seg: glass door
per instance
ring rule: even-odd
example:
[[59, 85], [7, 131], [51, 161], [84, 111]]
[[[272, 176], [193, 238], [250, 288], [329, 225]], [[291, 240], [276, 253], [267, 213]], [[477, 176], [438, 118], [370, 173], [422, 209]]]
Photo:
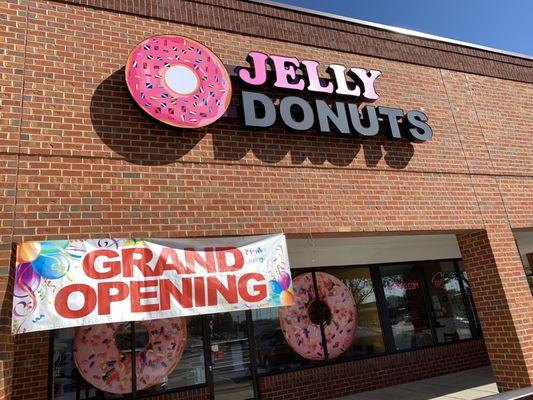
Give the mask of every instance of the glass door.
[[219, 400], [256, 399], [255, 371], [252, 360], [252, 352], [249, 340], [251, 325], [247, 311], [239, 311], [229, 313], [219, 313], [206, 316], [208, 329], [208, 343], [211, 359], [211, 365], [209, 369], [211, 374], [211, 384], [212, 398]]
[[400, 351], [422, 347], [434, 344], [432, 329], [421, 285], [417, 267], [413, 264], [383, 265], [379, 270], [381, 277], [385, 303], [385, 317], [389, 319], [390, 334], [395, 347], [391, 350]]

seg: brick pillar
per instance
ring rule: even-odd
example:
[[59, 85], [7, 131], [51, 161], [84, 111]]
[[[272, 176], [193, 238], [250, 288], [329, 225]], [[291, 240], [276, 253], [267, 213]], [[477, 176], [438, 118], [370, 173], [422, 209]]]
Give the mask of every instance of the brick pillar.
[[510, 390], [533, 385], [533, 298], [527, 282], [522, 264], [510, 226], [497, 225], [488, 230], [457, 235], [459, 245], [476, 305], [494, 375], [500, 391]]

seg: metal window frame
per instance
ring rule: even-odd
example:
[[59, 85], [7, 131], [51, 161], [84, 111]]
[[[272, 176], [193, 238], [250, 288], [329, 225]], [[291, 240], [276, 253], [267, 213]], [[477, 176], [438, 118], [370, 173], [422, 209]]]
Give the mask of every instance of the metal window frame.
[[[439, 343], [436, 335], [432, 328], [433, 344], [419, 347], [400, 350], [396, 350], [381, 277], [380, 267], [391, 265], [414, 265], [425, 301], [426, 312], [431, 323], [431, 304], [427, 302], [428, 292], [422, 270], [424, 263], [452, 261], [458, 277], [463, 302], [467, 301], [467, 297], [463, 282], [459, 277], [461, 273], [457, 258], [440, 259], [419, 261], [409, 261], [355, 265], [342, 265], [300, 268], [292, 268], [293, 273], [297, 274], [311, 272], [316, 292], [317, 288], [316, 272], [325, 272], [349, 268], [364, 268], [369, 270], [371, 280], [376, 300], [376, 306], [381, 327], [381, 331], [386, 352], [369, 355], [343, 357], [323, 360], [289, 370], [258, 372], [257, 355], [257, 345], [254, 333], [254, 323], [251, 311], [246, 309], [246, 321], [252, 369], [252, 376], [255, 398], [259, 398], [260, 394], [258, 381], [260, 377], [275, 375], [295, 371], [378, 357], [384, 357], [399, 353], [410, 352], [429, 347], [437, 347], [480, 339], [482, 336], [476, 334], [474, 327], [477, 326], [471, 309], [465, 303], [472, 337], [446, 343]], [[155, 393], [138, 393], [123, 397], [129, 399], [141, 399], [147, 397], [186, 391], [196, 388], [203, 388], [207, 387], [210, 393], [214, 393], [214, 381], [211, 369], [212, 363], [208, 322], [209, 315], [195, 316], [201, 318], [205, 382], [171, 389]], [[49, 366], [47, 399], [52, 400], [53, 384], [53, 357], [55, 332], [53, 329], [50, 333], [49, 346]], [[132, 334], [132, 348], [134, 348], [136, 339], [135, 322], [131, 322]], [[132, 387], [136, 380], [136, 372], [132, 364]], [[323, 335], [322, 346], [326, 355], [327, 353], [326, 341]], [[320, 330], [323, 334], [323, 326]], [[99, 398], [93, 397], [88, 400]]]

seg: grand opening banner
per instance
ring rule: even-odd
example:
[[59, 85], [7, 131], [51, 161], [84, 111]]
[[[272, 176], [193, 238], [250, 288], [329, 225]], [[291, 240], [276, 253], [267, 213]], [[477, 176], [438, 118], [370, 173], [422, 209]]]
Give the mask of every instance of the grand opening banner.
[[294, 301], [285, 235], [280, 234], [260, 236], [192, 239], [98, 239], [93, 240], [26, 242], [18, 246], [14, 289], [12, 334], [111, 322], [136, 321], [289, 305]]

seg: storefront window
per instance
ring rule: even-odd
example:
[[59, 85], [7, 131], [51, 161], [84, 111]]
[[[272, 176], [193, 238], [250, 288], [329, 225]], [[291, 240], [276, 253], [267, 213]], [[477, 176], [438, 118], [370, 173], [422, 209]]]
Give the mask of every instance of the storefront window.
[[[254, 330], [258, 362], [258, 372], [271, 372], [314, 364], [327, 360], [352, 358], [384, 353], [385, 348], [376, 299], [369, 268], [339, 267], [299, 274], [294, 280], [296, 301], [294, 308], [290, 311], [281, 312], [277, 309], [269, 309], [253, 310]], [[280, 317], [285, 319], [285, 336], [280, 323]], [[318, 288], [319, 296], [314, 293]], [[325, 338], [327, 346], [323, 346]]]
[[75, 328], [66, 328], [68, 329], [55, 330], [54, 335], [53, 362], [53, 376], [52, 399], [71, 400], [96, 398], [96, 389], [87, 383], [81, 376], [76, 366], [73, 355], [73, 341]]
[[138, 394], [162, 392], [188, 386], [205, 383], [205, 372], [202, 327], [202, 317], [150, 321], [135, 323], [135, 352], [132, 352], [132, 331], [130, 323], [112, 324], [105, 324], [58, 330], [54, 331], [53, 379], [52, 398], [62, 400], [113, 399], [132, 396], [132, 373], [133, 365], [131, 355], [135, 354], [135, 371]]
[[[341, 361], [467, 339], [480, 336], [480, 330], [470, 289], [462, 263], [458, 260], [410, 263], [365, 267], [333, 267], [293, 273], [294, 304], [288, 307], [255, 309], [248, 312], [221, 313], [208, 316], [167, 319], [121, 324], [105, 324], [54, 331], [52, 399], [71, 400], [132, 398], [132, 375], [136, 377], [136, 389], [138, 396], [157, 394], [206, 383], [206, 371], [204, 355], [209, 343], [215, 384], [219, 392], [227, 382], [233, 391], [236, 383], [252, 393], [253, 364], [257, 366], [256, 373], [273, 373], [340, 360]], [[253, 338], [249, 336], [249, 326], [253, 326]], [[132, 353], [135, 361], [135, 374], [133, 374]], [[136, 342], [132, 347], [132, 331]]]
[[[255, 344], [256, 348], [258, 372], [262, 373], [280, 371], [315, 364], [318, 362], [304, 358], [293, 349], [287, 342], [280, 325], [278, 308], [266, 308], [260, 309], [252, 310], [252, 314]], [[297, 275], [293, 271], [293, 278]]]
[[344, 357], [353, 357], [368, 356], [385, 352], [385, 348], [376, 299], [369, 268], [362, 268], [345, 267], [328, 269], [327, 272], [337, 277], [344, 283], [351, 293], [354, 299], [357, 311], [356, 317], [357, 323], [356, 333], [350, 349], [344, 353]]
[[[176, 389], [205, 383], [205, 370], [202, 323], [202, 317], [188, 317], [186, 328], [186, 339], [181, 358], [179, 355], [173, 356], [172, 353], [166, 355], [165, 359], [150, 359], [151, 353], [160, 350], [160, 343], [157, 339], [152, 346], [148, 346], [150, 338], [149, 332], [150, 324], [136, 322], [135, 334], [137, 341], [136, 345], [137, 359], [145, 362], [143, 366], [137, 366], [137, 387], [140, 394], [157, 392]], [[148, 373], [157, 373], [158, 369], [163, 377], [157, 384], [143, 390], [143, 381]], [[173, 362], [176, 362], [175, 366], [167, 376], [166, 372], [166, 368], [170, 369]], [[169, 342], [169, 349], [174, 348], [174, 343]], [[150, 367], [156, 370], [150, 372]], [[176, 342], [175, 346], [180, 346]]]
[[459, 281], [455, 269], [453, 261], [447, 261], [445, 262], [439, 262], [425, 263], [422, 267], [426, 282], [434, 315], [434, 322], [438, 343], [446, 343], [464, 339], [468, 339], [472, 337], [469, 320]]
[[417, 271], [416, 265], [407, 264], [380, 266], [381, 277], [386, 301], [386, 308], [389, 317], [396, 350], [406, 350], [430, 345], [434, 343], [427, 311], [422, 290]]

